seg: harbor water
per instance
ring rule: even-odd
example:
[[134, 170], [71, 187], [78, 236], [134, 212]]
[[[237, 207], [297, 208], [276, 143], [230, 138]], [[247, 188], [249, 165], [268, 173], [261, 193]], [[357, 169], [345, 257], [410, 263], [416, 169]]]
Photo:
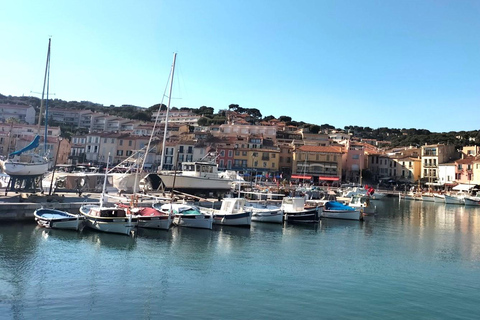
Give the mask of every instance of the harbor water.
[[477, 319], [480, 302], [480, 208], [388, 199], [375, 202], [378, 213], [362, 222], [324, 219], [317, 225], [275, 225], [252, 223], [251, 228], [217, 227], [212, 230], [173, 228], [169, 231], [139, 229], [136, 237], [99, 233], [86, 229], [81, 232], [42, 229], [31, 223], [0, 224], [0, 318], [5, 319], [192, 319]]

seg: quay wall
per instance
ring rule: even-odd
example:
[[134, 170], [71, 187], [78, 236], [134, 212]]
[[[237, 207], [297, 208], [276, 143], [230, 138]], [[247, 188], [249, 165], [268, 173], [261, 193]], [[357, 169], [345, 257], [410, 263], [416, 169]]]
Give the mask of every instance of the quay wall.
[[34, 211], [37, 209], [42, 207], [47, 208], [51, 208], [66, 211], [73, 213], [79, 213], [79, 209], [82, 205], [89, 204], [98, 204], [98, 202], [81, 202], [59, 203], [48, 202], [42, 203], [9, 203], [11, 202], [4, 203], [0, 202], [0, 222], [5, 221], [34, 221]]

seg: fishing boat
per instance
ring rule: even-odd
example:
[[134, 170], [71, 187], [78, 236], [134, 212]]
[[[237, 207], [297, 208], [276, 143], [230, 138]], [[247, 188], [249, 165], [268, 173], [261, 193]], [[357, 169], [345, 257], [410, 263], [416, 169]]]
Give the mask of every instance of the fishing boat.
[[281, 208], [284, 213], [284, 221], [292, 223], [314, 223], [319, 222], [320, 218], [317, 206], [306, 206], [305, 199], [304, 197], [285, 197], [282, 201]]
[[169, 213], [173, 214], [173, 224], [177, 226], [195, 228], [212, 229], [213, 221], [213, 215], [209, 214], [202, 213], [197, 207], [192, 205], [180, 203], [168, 203], [160, 206], [159, 208], [161, 212]]
[[218, 225], [241, 226], [250, 227], [252, 214], [251, 211], [248, 211], [245, 209], [246, 199], [242, 198], [224, 198], [221, 202], [221, 208], [218, 210], [216, 209], [200, 207], [201, 212], [213, 215], [213, 223]]
[[172, 213], [168, 211], [164, 211], [154, 207], [145, 207], [143, 208], [139, 208], [135, 211], [132, 210], [132, 214], [136, 216], [138, 220], [138, 227], [143, 228], [158, 229], [165, 230], [169, 230], [172, 225], [173, 220], [172, 217]]
[[81, 226], [84, 221], [84, 216], [54, 209], [46, 208], [41, 208], [34, 211], [35, 220], [40, 227], [50, 228], [55, 229], [63, 229], [80, 230]]
[[340, 203], [335, 201], [330, 201], [332, 202], [327, 202], [321, 211], [321, 217], [324, 218], [347, 219], [345, 220], [363, 220], [363, 216], [361, 208], [354, 208], [350, 206], [344, 205]]
[[465, 206], [480, 206], [480, 197], [476, 196], [467, 196], [465, 197], [464, 198], [464, 202]]
[[103, 203], [99, 205], [82, 205], [80, 208], [80, 213], [85, 217], [86, 225], [95, 230], [109, 233], [113, 233], [131, 235], [138, 223], [138, 219], [130, 214], [129, 215], [127, 209], [115, 206], [108, 206]]
[[282, 209], [278, 206], [273, 205], [269, 205], [265, 203], [251, 202], [246, 202], [245, 209], [252, 212], [252, 216], [251, 220], [255, 222], [278, 223], [283, 223], [283, 218], [284, 214]]
[[367, 196], [355, 195], [357, 196], [352, 197], [351, 201], [349, 202], [348, 206], [355, 208], [359, 208], [363, 213], [363, 215], [372, 215], [376, 214], [376, 206], [372, 204], [369, 197]]
[[445, 203], [448, 204], [464, 205], [465, 203], [464, 199], [466, 195], [466, 194], [459, 192], [461, 193], [451, 194], [446, 194], [444, 195], [445, 199]]
[[[38, 123], [37, 134], [29, 144], [23, 148], [9, 154], [8, 158], [4, 163], [5, 173], [11, 176], [33, 177], [45, 174], [49, 170], [49, 165], [47, 142], [47, 138], [48, 132], [47, 128], [48, 124], [48, 104], [49, 84], [50, 62], [50, 55], [51, 39], [49, 39], [46, 64], [43, 88], [41, 102], [40, 110], [38, 118]], [[36, 150], [40, 144], [41, 125], [42, 119], [45, 119], [44, 138], [44, 146], [43, 150]], [[45, 115], [43, 114], [44, 108], [45, 103]], [[46, 100], [45, 97], [45, 91], [46, 93]]]
[[79, 210], [82, 215], [84, 215], [88, 227], [99, 231], [111, 233], [117, 233], [121, 234], [132, 235], [135, 228], [138, 222], [138, 218], [129, 213], [129, 208], [108, 204], [106, 190], [108, 166], [109, 162], [110, 154], [109, 152], [107, 159], [106, 167], [102, 192], [99, 204], [97, 205], [82, 205]]
[[445, 196], [442, 194], [434, 193], [434, 202], [437, 203], [445, 203]]

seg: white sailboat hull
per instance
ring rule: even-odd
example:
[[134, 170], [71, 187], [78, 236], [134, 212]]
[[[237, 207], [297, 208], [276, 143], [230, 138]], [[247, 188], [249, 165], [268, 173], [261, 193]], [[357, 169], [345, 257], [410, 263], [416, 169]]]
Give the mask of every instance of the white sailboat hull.
[[8, 160], [4, 162], [5, 168], [5, 173], [11, 176], [37, 176], [45, 174], [48, 170], [49, 166], [48, 162], [42, 163], [31, 163], [13, 162]]

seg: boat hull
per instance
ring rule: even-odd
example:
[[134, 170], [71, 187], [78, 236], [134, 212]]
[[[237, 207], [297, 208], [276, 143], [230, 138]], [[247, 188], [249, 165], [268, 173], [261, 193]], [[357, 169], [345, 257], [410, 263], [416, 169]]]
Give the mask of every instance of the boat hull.
[[172, 224], [172, 220], [171, 216], [167, 215], [163, 216], [157, 216], [145, 217], [139, 216], [138, 219], [138, 227], [142, 228], [157, 229], [165, 230], [169, 230]]
[[175, 190], [204, 190], [208, 191], [213, 190], [231, 190], [231, 181], [227, 179], [206, 178], [193, 176], [186, 176], [178, 175], [176, 176], [168, 174], [159, 174], [162, 181], [167, 189], [172, 189], [174, 185]]
[[363, 215], [361, 211], [359, 210], [352, 211], [346, 210], [329, 210], [323, 209], [321, 212], [321, 217], [324, 218], [342, 219], [347, 220], [355, 220], [360, 221], [358, 220], [363, 220]]
[[225, 214], [215, 213], [213, 216], [213, 223], [217, 225], [240, 226], [250, 227], [251, 223], [251, 212], [240, 212], [242, 213], [237, 213]]
[[137, 226], [138, 222], [137, 218], [131, 216], [125, 217], [102, 217], [94, 216], [90, 214], [90, 210], [99, 206], [93, 206], [88, 205], [80, 207], [80, 213], [85, 217], [86, 225], [90, 228], [101, 232], [131, 235], [134, 230]]
[[34, 215], [36, 221], [38, 225], [42, 227], [56, 229], [60, 229], [79, 230], [84, 222], [85, 220], [83, 216], [77, 215], [62, 211], [51, 209], [44, 209], [43, 208], [35, 210]]
[[445, 203], [448, 204], [464, 205], [464, 199], [463, 197], [459, 197], [455, 196], [445, 195]]
[[207, 229], [212, 229], [213, 221], [213, 216], [200, 214], [201, 215], [175, 215], [174, 219], [173, 220], [173, 224], [180, 227], [198, 228]]
[[465, 206], [480, 206], [480, 198], [478, 197], [470, 197], [472, 198], [467, 197], [465, 199], [464, 197]]
[[5, 173], [11, 176], [37, 176], [45, 174], [48, 170], [49, 165], [47, 161], [47, 163], [29, 163], [15, 162], [11, 162], [7, 160], [4, 164], [5, 166]]
[[317, 208], [316, 208], [308, 210], [291, 212], [285, 211], [284, 214], [284, 218], [286, 222], [291, 223], [316, 223], [320, 221], [320, 216]]
[[261, 209], [257, 210], [253, 209], [252, 212], [252, 216], [251, 220], [255, 222], [276, 223], [280, 224], [283, 223], [284, 215], [282, 210], [281, 209], [271, 210], [263, 210]]

